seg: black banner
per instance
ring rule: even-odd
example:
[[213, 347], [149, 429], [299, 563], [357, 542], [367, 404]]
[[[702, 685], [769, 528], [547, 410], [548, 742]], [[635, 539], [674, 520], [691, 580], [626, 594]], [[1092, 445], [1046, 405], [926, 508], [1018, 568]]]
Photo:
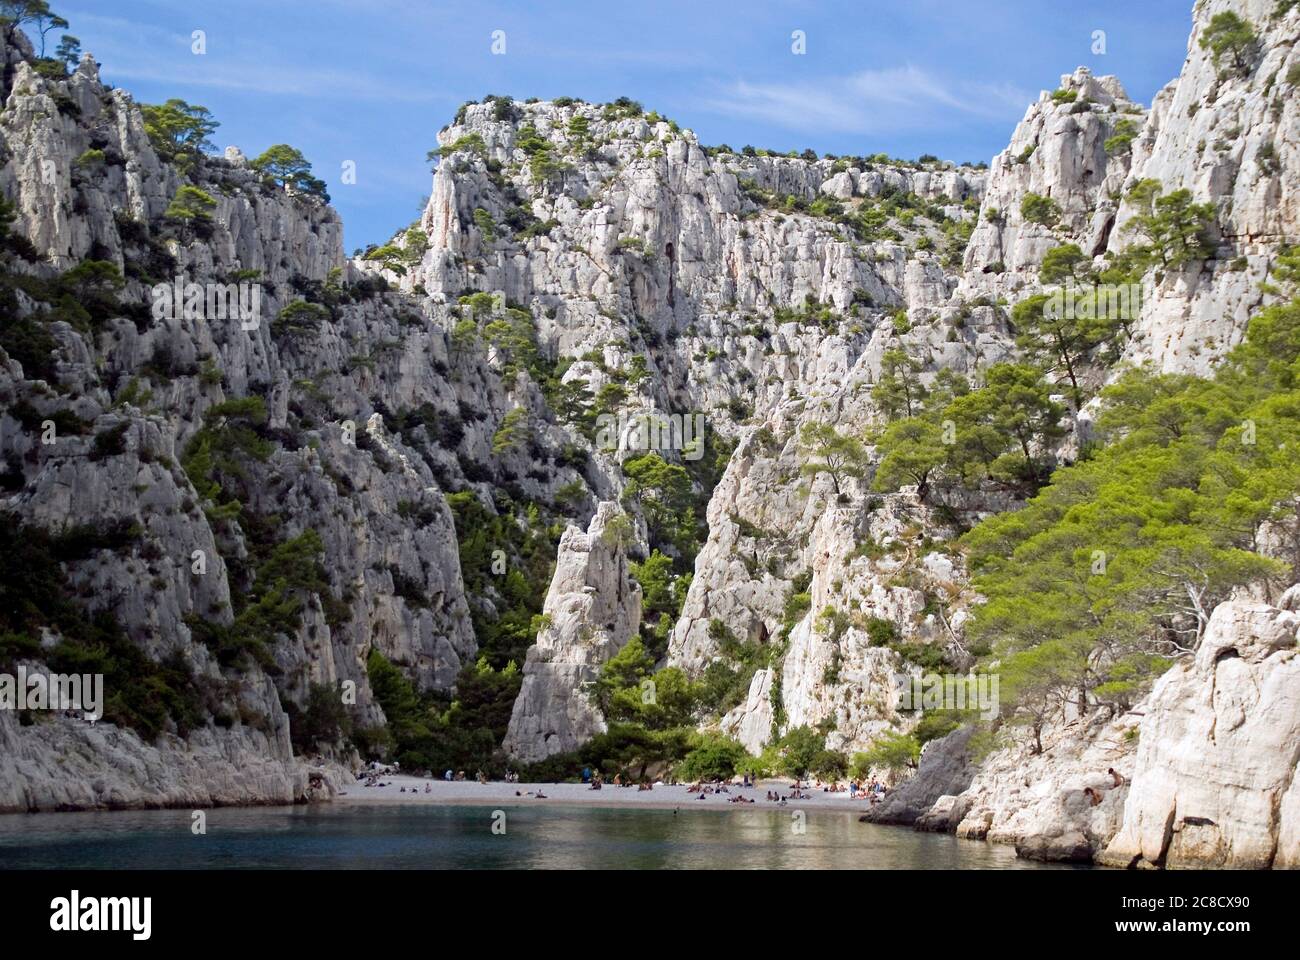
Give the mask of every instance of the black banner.
[[460, 934], [515, 950], [568, 930], [580, 943], [641, 905], [659, 918], [653, 922], [661, 936], [695, 936], [716, 924], [724, 941], [758, 915], [776, 923], [773, 934], [872, 940], [875, 926], [883, 943], [909, 931], [923, 935], [929, 947], [945, 935], [955, 937], [954, 946], [1015, 942], [1040, 933], [1091, 945], [1100, 939], [1170, 944], [1178, 948], [1195, 938], [1223, 949], [1260, 934], [1278, 937], [1295, 898], [1290, 878], [1280, 873], [1200, 872], [864, 871], [642, 872], [334, 871], [0, 872], [0, 912], [8, 945], [38, 942], [127, 946], [296, 946], [327, 950], [350, 943], [424, 946]]

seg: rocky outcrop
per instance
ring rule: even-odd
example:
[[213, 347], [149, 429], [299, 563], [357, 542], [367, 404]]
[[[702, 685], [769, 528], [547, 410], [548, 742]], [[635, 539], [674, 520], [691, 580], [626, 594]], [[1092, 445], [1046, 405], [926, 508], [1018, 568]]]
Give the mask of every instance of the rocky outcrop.
[[1112, 719], [1103, 711], [1055, 725], [1044, 734], [1041, 754], [1019, 745], [999, 748], [972, 766], [961, 731], [927, 747], [918, 772], [862, 818], [874, 822], [912, 823], [916, 828], [954, 832], [960, 838], [1013, 844], [1021, 856], [1034, 859], [1091, 862], [1120, 867], [1207, 868], [1288, 868], [1300, 865], [1296, 776], [1300, 768], [1300, 703], [1298, 699], [1300, 587], [1291, 588], [1276, 605], [1234, 599], [1215, 608], [1197, 653], [1162, 675], [1150, 695], [1126, 714]]
[[515, 701], [503, 749], [521, 762], [534, 763], [554, 754], [572, 751], [607, 727], [591, 696], [591, 684], [597, 679], [601, 665], [615, 655], [635, 633], [641, 617], [641, 587], [630, 577], [625, 552], [632, 525], [616, 504], [602, 502], [585, 533], [575, 526], [568, 527], [560, 542], [555, 573], [544, 605], [544, 623], [525, 661], [521, 691]]
[[758, 669], [753, 675], [745, 700], [726, 713], [720, 721], [720, 730], [737, 740], [752, 754], [758, 755], [773, 736], [773, 721], [772, 685], [774, 677], [772, 669]]
[[1042, 753], [1032, 753], [1024, 744], [1005, 748], [985, 758], [969, 788], [957, 797], [958, 805], [947, 826], [959, 837], [1014, 845], [1019, 855], [1029, 859], [1090, 863], [1118, 828], [1127, 787], [1107, 771], [1113, 769], [1125, 780], [1131, 774], [1135, 745], [1133, 717], [1110, 718], [1103, 710], [1087, 716], [1062, 723], [1044, 734]]
[[[1264, 301], [1261, 286], [1279, 247], [1300, 238], [1300, 153], [1300, 119], [1296, 99], [1298, 9], [1279, 14], [1274, 0], [1204, 0], [1195, 5], [1187, 56], [1180, 75], [1157, 95], [1148, 111], [1130, 101], [1116, 77], [1093, 77], [1085, 67], [1062, 77], [1058, 91], [1043, 93], [1018, 126], [1008, 148], [991, 163], [978, 222], [966, 251], [959, 296], [1026, 296], [1038, 290], [1037, 272], [1046, 253], [1058, 245], [1076, 242], [1087, 256], [1119, 253], [1137, 240], [1130, 228], [1139, 210], [1126, 196], [1140, 180], [1158, 180], [1164, 193], [1187, 188], [1195, 201], [1214, 204], [1213, 256], [1178, 269], [1152, 269], [1144, 279], [1141, 306], [1126, 357], [1136, 362], [1151, 361], [1164, 370], [1208, 374], [1222, 355], [1239, 341], [1251, 313]], [[1256, 36], [1241, 65], [1218, 63], [1200, 41], [1214, 16], [1229, 11], [1247, 20]], [[1049, 223], [1028, 222], [1019, 208], [1030, 193], [1049, 198], [1059, 206], [1059, 218]]]
[[1293, 587], [1280, 609], [1261, 603], [1234, 600], [1216, 607], [1194, 659], [1178, 665], [1161, 677], [1141, 711], [1140, 741], [1119, 829], [1098, 860], [1113, 866], [1248, 868], [1300, 868], [1300, 716], [1300, 613], [1295, 612], [1297, 592]]
[[[1063, 76], [1056, 92], [1043, 92], [1014, 131], [1008, 148], [993, 159], [978, 222], [966, 251], [962, 292], [1002, 295], [1036, 285], [1036, 274], [1047, 251], [1061, 244], [1075, 241], [1086, 254], [1097, 255], [1105, 251], [1115, 221], [1117, 196], [1129, 171], [1128, 152], [1107, 152], [1106, 143], [1122, 122], [1140, 129], [1146, 120], [1145, 111], [1128, 97], [1117, 77], [1093, 77], [1087, 68]], [[1049, 223], [1027, 218], [1020, 207], [1031, 194], [1052, 200], [1060, 214]]]
[[[98, 809], [128, 809], [166, 807], [197, 808], [230, 805], [284, 804], [331, 799], [352, 779], [347, 769], [331, 761], [308, 761], [293, 757], [288, 719], [278, 708], [264, 729], [243, 727], [235, 731], [207, 728], [184, 739], [167, 734], [148, 744], [133, 732], [106, 723], [94, 724], [61, 716], [42, 717], [31, 726], [21, 726], [13, 711], [0, 711], [0, 813]], [[261, 695], [274, 699], [275, 693], [268, 682]]]
[[927, 743], [921, 755], [916, 774], [898, 785], [880, 801], [870, 806], [860, 818], [862, 822], [909, 825], [932, 832], [953, 832], [964, 814], [959, 814], [967, 805], [957, 797], [969, 787], [977, 768], [970, 754], [970, 740], [975, 728], [966, 726], [938, 740]]

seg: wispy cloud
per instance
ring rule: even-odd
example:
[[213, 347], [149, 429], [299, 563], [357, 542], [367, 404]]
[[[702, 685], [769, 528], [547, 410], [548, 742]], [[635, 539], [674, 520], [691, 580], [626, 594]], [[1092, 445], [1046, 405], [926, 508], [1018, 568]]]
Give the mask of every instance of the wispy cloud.
[[442, 95], [397, 89], [386, 83], [371, 80], [353, 73], [311, 70], [293, 66], [271, 67], [236, 64], [209, 66], [202, 70], [184, 72], [135, 64], [106, 65], [106, 72], [117, 78], [170, 84], [178, 88], [193, 87], [255, 92], [284, 96], [326, 98], [347, 101], [372, 101], [412, 103], [452, 102], [452, 98]]
[[[156, 26], [109, 16], [87, 15], [78, 21], [99, 28], [100, 36], [91, 51], [104, 66], [104, 72], [109, 79], [159, 83], [178, 88], [203, 88], [262, 93], [286, 97], [325, 98], [346, 102], [434, 103], [451, 101], [449, 97], [395, 83], [391, 79], [373, 76], [353, 64], [344, 70], [324, 70], [285, 60], [283, 49], [261, 48], [243, 42], [238, 56], [213, 50], [200, 57], [191, 52], [192, 36]], [[116, 37], [130, 37], [130, 42], [118, 41]]]
[[740, 80], [705, 98], [705, 106], [716, 111], [751, 117], [795, 130], [881, 135], [919, 129], [933, 129], [974, 119], [1013, 121], [1021, 115], [1035, 96], [1006, 84], [985, 84], [948, 80], [913, 65], [895, 68], [861, 71], [850, 75], [795, 83], [756, 83]]

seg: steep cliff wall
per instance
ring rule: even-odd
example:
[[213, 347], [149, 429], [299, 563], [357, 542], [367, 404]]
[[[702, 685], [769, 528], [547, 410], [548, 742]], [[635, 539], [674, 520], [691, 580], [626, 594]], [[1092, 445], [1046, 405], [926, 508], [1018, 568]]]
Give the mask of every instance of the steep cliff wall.
[[[124, 278], [111, 315], [87, 328], [57, 318], [47, 323], [53, 351], [45, 380], [7, 357], [0, 379], [5, 409], [0, 421], [8, 470], [4, 508], [21, 523], [54, 531], [118, 522], [136, 533], [127, 549], [101, 550], [68, 565], [69, 580], [93, 612], [109, 611], [129, 638], [157, 662], [176, 657], [210, 691], [208, 727], [194, 740], [147, 745], [125, 730], [114, 736], [60, 719], [7, 729], [4, 808], [191, 801], [209, 789], [214, 802], [283, 802], [306, 796], [307, 780], [293, 754], [285, 708], [305, 709], [311, 687], [353, 685], [358, 724], [381, 724], [384, 716], [370, 694], [364, 658], [372, 647], [409, 668], [419, 685], [448, 687], [475, 648], [450, 512], [428, 464], [386, 435], [373, 412], [430, 403], [445, 408], [461, 399], [435, 371], [447, 361], [446, 338], [406, 298], [362, 293], [347, 280], [338, 216], [318, 199], [267, 186], [236, 151], [204, 161], [194, 176], [214, 202], [207, 236], [185, 236], [164, 217], [183, 177], [157, 154], [128, 93], [104, 88], [88, 56], [66, 81], [40, 75], [14, 50], [5, 59], [17, 59], [0, 120], [0, 187], [17, 210], [12, 230], [31, 241], [30, 260], [13, 258], [24, 285], [47, 283], [86, 259], [108, 264]], [[270, 659], [229, 668], [205, 638], [234, 626], [240, 592], [249, 590], [252, 553], [310, 531], [319, 537], [325, 587], [303, 592], [297, 628], [281, 636]], [[238, 517], [217, 517], [180, 465], [188, 446], [227, 401], [260, 397], [275, 444], [247, 462]], [[182, 283], [257, 285], [262, 309], [247, 330], [238, 318], [156, 314], [152, 288]], [[288, 333], [274, 320], [284, 307], [330, 281], [347, 288], [336, 308], [308, 338]], [[49, 316], [20, 288], [11, 304], [17, 315]], [[427, 602], [416, 604], [395, 592], [394, 576], [414, 584]], [[51, 765], [50, 750], [83, 758], [78, 764]], [[43, 443], [41, 424], [49, 416], [61, 426]], [[487, 406], [478, 389], [460, 388]]]

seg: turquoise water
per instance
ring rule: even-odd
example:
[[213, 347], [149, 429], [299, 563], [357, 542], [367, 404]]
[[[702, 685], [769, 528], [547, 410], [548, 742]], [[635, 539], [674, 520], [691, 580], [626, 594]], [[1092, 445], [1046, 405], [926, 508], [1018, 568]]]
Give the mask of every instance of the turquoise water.
[[263, 868], [331, 869], [522, 868], [698, 869], [721, 868], [807, 869], [1044, 868], [1018, 859], [1009, 847], [860, 823], [853, 812], [811, 811], [803, 834], [796, 833], [789, 812], [772, 810], [674, 812], [670, 809], [615, 809], [571, 806], [503, 807], [505, 834], [493, 834], [493, 807], [417, 805], [347, 806], [343, 804], [269, 808], [226, 808], [207, 811], [207, 835], [193, 835], [189, 810], [0, 815], [0, 869]]

